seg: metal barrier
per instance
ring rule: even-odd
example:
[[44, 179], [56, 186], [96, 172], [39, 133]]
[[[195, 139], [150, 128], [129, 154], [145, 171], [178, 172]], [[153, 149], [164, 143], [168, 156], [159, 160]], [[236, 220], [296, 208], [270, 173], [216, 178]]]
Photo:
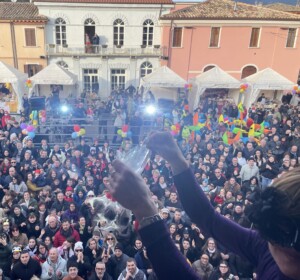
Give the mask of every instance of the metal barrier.
[[[117, 130], [114, 126], [114, 116], [110, 114], [105, 114], [93, 119], [85, 118], [84, 119], [70, 118], [66, 116], [62, 116], [59, 118], [49, 118], [46, 123], [40, 123], [37, 128], [36, 132], [36, 136], [33, 140], [38, 147], [42, 139], [47, 139], [48, 143], [51, 145], [57, 144], [62, 145], [67, 141], [71, 139], [76, 143], [80, 141], [81, 137], [74, 139], [71, 138], [74, 131], [74, 125], [78, 124], [82, 128], [86, 129], [86, 134], [82, 137], [91, 145], [96, 137], [102, 144], [107, 139], [112, 146], [118, 146], [118, 142], [120, 142], [121, 138], [117, 133]], [[157, 123], [154, 118], [143, 119], [143, 125], [139, 127], [128, 126], [131, 133], [131, 138], [136, 145], [147, 136], [150, 131], [158, 130], [162, 130], [162, 124]], [[117, 143], [113, 143], [114, 137], [117, 137]]]

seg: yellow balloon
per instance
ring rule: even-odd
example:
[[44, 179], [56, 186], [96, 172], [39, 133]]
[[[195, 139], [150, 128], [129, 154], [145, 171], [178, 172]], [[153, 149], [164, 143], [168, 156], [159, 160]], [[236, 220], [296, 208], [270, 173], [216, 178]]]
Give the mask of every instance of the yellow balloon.
[[33, 120], [32, 124], [34, 125], [32, 126], [37, 126], [38, 125], [38, 121], [37, 120]]
[[84, 128], [81, 128], [78, 133], [79, 136], [81, 136], [85, 135], [86, 131]]

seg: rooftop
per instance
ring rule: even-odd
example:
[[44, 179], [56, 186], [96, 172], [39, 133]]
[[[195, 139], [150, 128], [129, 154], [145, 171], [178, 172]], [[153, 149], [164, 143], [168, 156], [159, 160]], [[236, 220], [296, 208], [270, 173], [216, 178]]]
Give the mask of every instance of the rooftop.
[[300, 16], [298, 15], [272, 9], [261, 6], [252, 5], [239, 2], [235, 5], [235, 1], [229, 0], [207, 0], [207, 1], [184, 8], [162, 16], [161, 19], [175, 20], [203, 20], [216, 19], [239, 20], [271, 20], [296, 21], [300, 21]]
[[300, 8], [299, 6], [295, 6], [282, 3], [275, 3], [271, 4], [265, 5], [265, 7], [276, 10], [280, 11], [289, 12], [300, 12]]
[[47, 21], [47, 17], [40, 15], [39, 14], [38, 8], [33, 4], [29, 3], [15, 3], [1, 2], [0, 5], [0, 20], [4, 20], [23, 21]]

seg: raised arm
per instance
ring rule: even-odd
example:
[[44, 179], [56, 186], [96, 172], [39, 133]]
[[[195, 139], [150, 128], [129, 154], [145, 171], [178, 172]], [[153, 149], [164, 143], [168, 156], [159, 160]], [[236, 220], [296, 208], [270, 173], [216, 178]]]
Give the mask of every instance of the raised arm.
[[[158, 220], [140, 229], [140, 234], [147, 249], [147, 254], [153, 266], [155, 273], [159, 279], [171, 279], [176, 280], [189, 279], [193, 280], [199, 278], [192, 269], [183, 256], [178, 250], [173, 242], [163, 221], [162, 220]], [[128, 209], [132, 210], [138, 221], [142, 221], [145, 218], [151, 217], [158, 214], [158, 211], [150, 197], [147, 187], [141, 176], [137, 175], [120, 161], [116, 161], [112, 164], [116, 171], [112, 175], [109, 187], [111, 193], [118, 202]]]
[[193, 222], [194, 222], [208, 235], [213, 237], [231, 251], [245, 257], [255, 265], [257, 264], [257, 247], [263, 244], [263, 241], [259, 242], [260, 238], [256, 232], [244, 228], [215, 212], [209, 201], [204, 193], [197, 183], [192, 172], [188, 166], [188, 164], [181, 153], [171, 134], [164, 132], [159, 132], [152, 135], [148, 141], [148, 148], [159, 154], [171, 164], [174, 174], [174, 181], [179, 194], [180, 199], [184, 209]]

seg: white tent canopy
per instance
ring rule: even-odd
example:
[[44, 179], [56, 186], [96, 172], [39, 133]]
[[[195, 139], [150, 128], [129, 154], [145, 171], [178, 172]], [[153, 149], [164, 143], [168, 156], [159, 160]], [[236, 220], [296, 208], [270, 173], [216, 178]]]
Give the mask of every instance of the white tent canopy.
[[166, 66], [162, 66], [150, 74], [146, 76], [141, 79], [140, 86], [144, 87], [147, 91], [151, 89], [151, 93], [155, 96], [156, 99], [164, 98], [165, 99], [170, 99], [176, 101], [178, 95], [177, 88], [183, 88], [186, 83], [186, 81], [172, 70]]
[[35, 75], [30, 78], [32, 82], [33, 87], [32, 85], [31, 92], [32, 92], [36, 85], [63, 85], [72, 86], [76, 84], [77, 82], [77, 76], [69, 71], [65, 69], [54, 63], [49, 65]]
[[191, 92], [189, 99], [190, 108], [194, 109], [198, 106], [199, 97], [204, 93], [207, 88], [220, 88], [235, 89], [239, 88], [241, 83], [236, 79], [223, 70], [217, 66], [215, 66], [215, 67], [197, 76], [193, 79], [192, 78], [192, 82], [196, 88], [195, 90]]
[[21, 109], [22, 105], [22, 97], [25, 92], [26, 92], [25, 85], [28, 75], [16, 69], [15, 68], [0, 61], [0, 83], [10, 83], [18, 99], [18, 109]]
[[150, 74], [142, 78], [141, 81], [140, 85], [144, 87], [145, 88], [150, 88], [154, 87], [159, 88], [157, 87], [168, 88], [183, 88], [186, 83], [186, 81], [181, 77], [169, 68], [166, 66], [162, 66]]
[[244, 104], [248, 107], [253, 103], [255, 102], [258, 97], [261, 90], [279, 90], [281, 91], [291, 89], [292, 91], [292, 88], [295, 84], [277, 72], [270, 68], [266, 68], [266, 69], [260, 71], [244, 79], [243, 78], [243, 82], [247, 83], [250, 85], [251, 93], [245, 95], [246, 101], [245, 99]]

